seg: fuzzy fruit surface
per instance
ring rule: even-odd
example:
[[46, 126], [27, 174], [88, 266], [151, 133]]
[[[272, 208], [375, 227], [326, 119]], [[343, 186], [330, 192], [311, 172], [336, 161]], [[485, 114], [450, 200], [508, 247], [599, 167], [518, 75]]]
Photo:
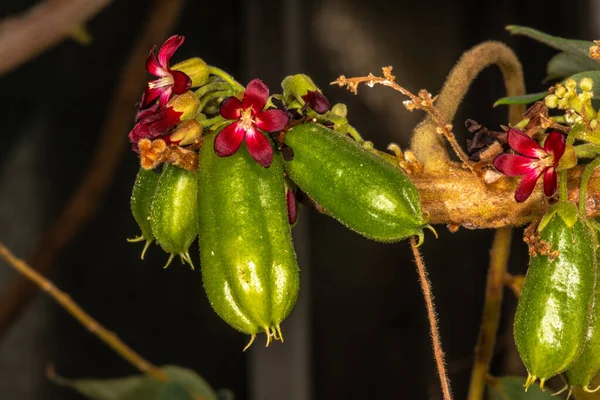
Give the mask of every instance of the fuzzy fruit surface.
[[[565, 372], [564, 376], [567, 384], [572, 387], [579, 387], [589, 389], [589, 386], [593, 379], [600, 371], [600, 291], [598, 274], [597, 272], [596, 285], [594, 291], [594, 299], [583, 351], [579, 357]], [[597, 251], [596, 255], [597, 259], [600, 255]]]
[[149, 241], [154, 239], [151, 226], [150, 214], [151, 206], [155, 191], [157, 187], [160, 175], [153, 171], [140, 168], [136, 178], [132, 192], [131, 201], [131, 209], [135, 220], [140, 228], [143, 238]]
[[205, 140], [199, 154], [198, 189], [198, 221], [202, 279], [210, 303], [219, 316], [238, 331], [253, 335], [261, 331], [272, 332], [291, 311], [296, 302], [299, 288], [299, 273], [287, 213], [283, 171], [279, 153], [276, 153], [270, 168], [264, 168], [251, 158], [245, 145], [230, 157], [218, 157], [213, 150], [215, 134], [211, 134]]
[[551, 250], [559, 253], [552, 261], [547, 255], [539, 255], [532, 257], [517, 308], [514, 325], [514, 335], [517, 348], [533, 382], [537, 378], [543, 381], [567, 369], [580, 356], [585, 340], [589, 316], [593, 298], [596, 275], [596, 241], [594, 232], [582, 218], [578, 218], [573, 226], [569, 227], [558, 214], [555, 214], [540, 234], [540, 238], [551, 245]]
[[171, 165], [165, 164], [159, 180], [151, 208], [151, 223], [154, 236], [163, 250], [174, 255], [182, 255], [186, 254], [190, 245], [194, 240], [197, 234], [197, 182], [196, 173]]
[[417, 189], [407, 175], [398, 167], [359, 146], [356, 142], [321, 125], [310, 123], [295, 126], [286, 133], [284, 142], [294, 150], [294, 160], [284, 162], [284, 167], [290, 178], [306, 193], [326, 210], [332, 216], [346, 226], [370, 239], [386, 242], [398, 241], [413, 235], [422, 234], [422, 228], [425, 223], [421, 208]]

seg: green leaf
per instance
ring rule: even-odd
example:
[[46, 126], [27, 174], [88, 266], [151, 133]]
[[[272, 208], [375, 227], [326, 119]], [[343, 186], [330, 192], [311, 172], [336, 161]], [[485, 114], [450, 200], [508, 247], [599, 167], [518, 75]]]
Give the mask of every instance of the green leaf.
[[517, 96], [510, 96], [501, 98], [496, 101], [493, 106], [495, 107], [499, 105], [522, 104], [526, 104], [533, 103], [544, 98], [547, 94], [547, 90], [543, 92], [541, 92]]
[[193, 400], [194, 395], [200, 395], [207, 400], [216, 400], [217, 396], [205, 380], [193, 371], [177, 366], [164, 366], [163, 370], [172, 380], [168, 382], [161, 382], [147, 375], [139, 375], [115, 379], [69, 379], [61, 377], [53, 373], [48, 374], [49, 379], [59, 385], [68, 387], [94, 400], [136, 400], [140, 399], [157, 400]]
[[573, 54], [562, 52], [553, 57], [547, 64], [547, 75], [543, 82], [555, 79], [560, 79], [585, 71], [596, 70], [600, 70], [600, 63], [588, 57], [583, 56], [579, 54]]
[[490, 400], [556, 400], [556, 397], [553, 397], [551, 391], [547, 390], [543, 393], [538, 386], [532, 385], [525, 393], [524, 385], [525, 381], [525, 377], [501, 377], [488, 384], [488, 392]]
[[595, 44], [591, 41], [587, 41], [568, 39], [549, 35], [532, 28], [514, 25], [510, 25], [505, 28], [512, 34], [524, 35], [554, 48], [568, 53], [584, 55], [589, 58], [589, 48]]

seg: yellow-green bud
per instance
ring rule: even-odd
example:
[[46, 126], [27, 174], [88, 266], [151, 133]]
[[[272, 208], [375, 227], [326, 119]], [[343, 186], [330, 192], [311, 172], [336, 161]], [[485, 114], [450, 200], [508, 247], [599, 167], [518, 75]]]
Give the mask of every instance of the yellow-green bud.
[[306, 95], [310, 91], [315, 91], [319, 89], [309, 76], [303, 74], [289, 75], [282, 81], [283, 95], [287, 108], [293, 108], [290, 103], [297, 102], [302, 106], [304, 103], [302, 96]]
[[569, 103], [569, 108], [573, 109], [575, 112], [580, 114], [582, 111], [582, 101], [577, 97], [575, 97], [571, 99]]
[[195, 57], [178, 63], [171, 67], [174, 70], [180, 71], [184, 73], [189, 76], [192, 82], [191, 87], [198, 87], [204, 85], [208, 80], [209, 74], [209, 70], [208, 66], [202, 59]]
[[561, 98], [558, 102], [558, 108], [561, 109], [565, 109], [569, 108], [569, 100], [566, 98]]
[[195, 119], [198, 113], [200, 105], [199, 99], [195, 96], [193, 92], [188, 91], [180, 95], [174, 97], [168, 102], [167, 106], [172, 108], [176, 111], [184, 113], [180, 116], [180, 120], [184, 120]]
[[180, 123], [178, 125], [172, 132], [170, 136], [170, 141], [177, 143], [181, 146], [189, 145], [194, 143], [201, 137], [203, 130], [201, 125], [196, 119], [190, 119], [192, 120], [187, 120]]
[[559, 100], [557, 96], [553, 94], [546, 96], [544, 100], [545, 104], [548, 108], [553, 109], [557, 107], [559, 102]]
[[579, 84], [580, 88], [584, 91], [591, 91], [593, 88], [593, 81], [592, 79], [588, 77], [585, 77], [581, 79]]
[[557, 97], [562, 98], [567, 92], [566, 88], [562, 85], [558, 84], [555, 89], [554, 93]]
[[575, 89], [577, 87], [577, 83], [574, 79], [570, 78], [565, 81], [565, 86], [569, 89]]
[[336, 103], [331, 110], [331, 112], [337, 116], [345, 118], [347, 117], [347, 107], [345, 104], [341, 103]]

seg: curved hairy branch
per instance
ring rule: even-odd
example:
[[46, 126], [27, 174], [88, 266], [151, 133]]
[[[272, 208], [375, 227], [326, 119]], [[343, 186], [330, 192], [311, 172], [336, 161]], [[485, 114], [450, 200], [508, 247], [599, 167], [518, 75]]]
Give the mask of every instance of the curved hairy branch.
[[[491, 65], [498, 65], [504, 78], [507, 95], [511, 96], [525, 94], [525, 88], [521, 64], [512, 50], [502, 43], [492, 41], [481, 44], [464, 53], [450, 73], [435, 103], [435, 107], [439, 112], [442, 119], [451, 122], [459, 105], [465, 96], [471, 83], [483, 69]], [[411, 141], [411, 149], [426, 169], [435, 169], [444, 164], [451, 162], [442, 136], [438, 132], [438, 125], [431, 117], [427, 117], [415, 128]], [[525, 108], [521, 105], [514, 105], [509, 108], [509, 120], [514, 122], [518, 121]]]
[[33, 7], [18, 17], [13, 17], [0, 21], [0, 75], [4, 74], [56, 44], [74, 32], [76, 28], [94, 16], [112, 0], [48, 0]]
[[[542, 215], [548, 210], [551, 204], [545, 197], [541, 188], [536, 189], [528, 200], [518, 204], [514, 199], [514, 194], [519, 179], [504, 177], [495, 183], [487, 184], [481, 179], [476, 179], [472, 172], [463, 168], [457, 163], [448, 163], [443, 170], [425, 171], [409, 175], [418, 189], [423, 210], [429, 217], [429, 224], [445, 224], [470, 228], [496, 228], [525, 225]], [[589, 182], [585, 206], [587, 216], [600, 217], [600, 171], [595, 171]], [[579, 198], [579, 187], [585, 166], [579, 166], [569, 170], [568, 181], [568, 200], [576, 203]]]

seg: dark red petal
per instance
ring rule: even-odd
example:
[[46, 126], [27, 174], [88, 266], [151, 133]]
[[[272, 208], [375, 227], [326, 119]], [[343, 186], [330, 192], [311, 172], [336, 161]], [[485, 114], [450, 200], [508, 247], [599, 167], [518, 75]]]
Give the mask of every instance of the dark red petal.
[[254, 119], [255, 123], [255, 126], [259, 128], [268, 132], [273, 132], [283, 130], [289, 121], [289, 116], [284, 112], [280, 110], [276, 109], [268, 109], [270, 110], [263, 111], [257, 114]]
[[537, 171], [530, 171], [530, 173], [526, 174], [521, 181], [518, 186], [515, 193], [515, 200], [520, 203], [525, 201], [531, 194], [541, 173]]
[[241, 112], [242, 104], [240, 100], [233, 96], [225, 99], [221, 102], [219, 110], [221, 116], [226, 119], [235, 120], [241, 118]]
[[493, 164], [495, 168], [504, 174], [508, 176], [519, 176], [524, 175], [535, 169], [532, 165], [533, 159], [526, 157], [518, 155], [510, 154], [500, 154], [494, 159]]
[[566, 145], [566, 140], [564, 135], [556, 131], [552, 131], [548, 136], [545, 141], [544, 145], [544, 149], [546, 152], [554, 155], [554, 166], [556, 167], [560, 159], [564, 153]]
[[158, 103], [155, 103], [149, 106], [145, 107], [143, 107], [143, 105], [145, 101], [145, 94], [144, 94], [141, 101], [140, 101], [138, 109], [135, 117], [135, 121], [136, 123], [148, 118], [152, 115], [156, 113], [159, 108], [159, 107]]
[[262, 111], [266, 104], [269, 94], [269, 90], [265, 83], [259, 79], [255, 79], [250, 81], [246, 87], [242, 102], [242, 108], [245, 109], [252, 108], [255, 115]]
[[147, 137], [148, 135], [148, 131], [147, 127], [143, 124], [138, 122], [130, 132], [128, 136], [131, 143], [136, 144], [142, 139]]
[[183, 43], [185, 39], [183, 36], [178, 35], [174, 35], [167, 39], [161, 47], [158, 56], [158, 61], [165, 69], [169, 69], [169, 63], [171, 58], [175, 52]]
[[150, 117], [144, 119], [146, 125], [148, 130], [147, 138], [152, 139], [166, 134], [180, 122], [180, 116], [184, 113], [176, 111], [173, 108], [169, 107], [160, 109], [157, 113]]
[[327, 99], [323, 94], [318, 91], [311, 91], [309, 90], [306, 95], [302, 96], [302, 98], [308, 105], [312, 109], [319, 114], [322, 114], [329, 110], [330, 104]]
[[173, 81], [174, 79], [173, 88], [173, 94], [181, 94], [185, 92], [190, 89], [192, 84], [191, 79], [188, 75], [180, 71], [172, 71]]
[[294, 192], [293, 191], [288, 189], [286, 192], [286, 198], [289, 224], [292, 225], [296, 222], [297, 218], [297, 205]]
[[255, 161], [260, 165], [267, 168], [271, 165], [273, 158], [273, 150], [271, 145], [268, 139], [260, 132], [253, 129], [246, 132], [246, 143], [250, 154]]
[[557, 176], [556, 172], [554, 168], [549, 168], [545, 171], [544, 176], [544, 183], [543, 181], [545, 195], [548, 197], [552, 196], [555, 192], [557, 188]]
[[510, 128], [508, 132], [508, 142], [511, 148], [515, 150], [521, 154], [529, 157], [538, 159], [545, 155], [545, 151], [541, 148], [537, 142], [517, 129]]
[[146, 87], [143, 97], [142, 101], [142, 107], [147, 107], [158, 98], [162, 93], [164, 89], [164, 88], [159, 87], [155, 87], [151, 88], [150, 87]]
[[238, 123], [234, 122], [225, 127], [215, 138], [214, 146], [214, 150], [217, 155], [221, 157], [227, 157], [233, 155], [239, 148], [244, 138], [245, 132], [241, 127], [238, 127]]
[[150, 51], [146, 61], [146, 70], [151, 74], [158, 77], [163, 77], [169, 75], [169, 72], [160, 65], [156, 59], [155, 54], [156, 49], [155, 45]]
[[164, 86], [166, 87], [156, 88], [158, 89], [160, 93], [159, 98], [159, 104], [162, 106], [166, 106], [172, 96], [172, 86]]

